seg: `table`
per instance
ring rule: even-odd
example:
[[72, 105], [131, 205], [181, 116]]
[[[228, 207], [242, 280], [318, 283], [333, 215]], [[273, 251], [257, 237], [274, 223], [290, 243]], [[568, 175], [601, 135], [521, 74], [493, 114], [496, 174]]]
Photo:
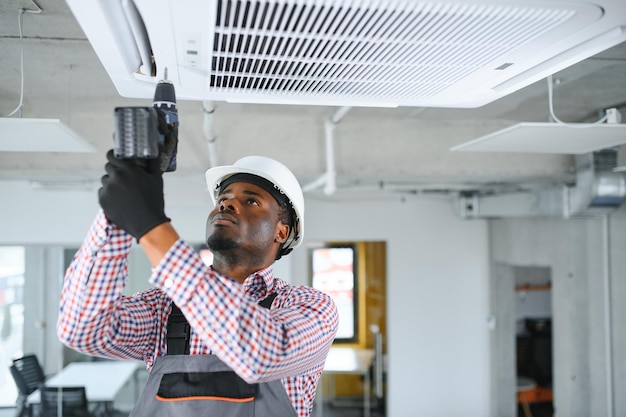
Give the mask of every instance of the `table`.
[[[55, 375], [46, 381], [45, 385], [54, 387], [71, 386], [84, 386], [86, 391], [87, 400], [91, 403], [95, 403], [103, 406], [106, 415], [110, 415], [113, 410], [113, 402], [120, 391], [129, 380], [135, 377], [137, 371], [143, 366], [143, 362], [135, 361], [96, 361], [94, 362], [77, 362], [71, 363]], [[29, 395], [27, 402], [29, 404], [40, 404], [40, 394], [38, 390]]]
[[517, 376], [517, 392], [520, 396], [522, 400], [522, 406], [524, 411], [525, 417], [533, 417], [525, 394], [532, 389], [536, 388], [537, 384], [533, 379], [521, 376]]
[[[363, 375], [364, 379], [364, 391], [363, 404], [365, 417], [370, 417], [370, 369], [374, 356], [374, 350], [370, 349], [338, 348], [331, 348], [327, 357], [323, 371], [323, 374], [328, 374], [332, 375], [341, 374], [354, 374]], [[317, 409], [317, 416], [321, 417], [323, 408], [323, 397], [322, 376], [319, 381], [316, 395]]]

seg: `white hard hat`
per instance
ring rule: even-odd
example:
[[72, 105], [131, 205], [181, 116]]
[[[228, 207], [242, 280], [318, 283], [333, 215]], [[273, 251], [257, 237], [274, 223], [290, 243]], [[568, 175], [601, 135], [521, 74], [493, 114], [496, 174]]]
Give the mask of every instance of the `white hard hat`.
[[294, 224], [287, 239], [282, 248], [282, 254], [286, 254], [301, 244], [303, 235], [304, 201], [302, 190], [294, 174], [283, 164], [271, 158], [260, 156], [247, 156], [236, 161], [233, 165], [213, 167], [207, 170], [205, 175], [207, 184], [214, 204], [216, 204], [222, 182], [235, 174], [251, 174], [262, 178], [270, 182], [279, 193], [286, 196], [294, 214]]

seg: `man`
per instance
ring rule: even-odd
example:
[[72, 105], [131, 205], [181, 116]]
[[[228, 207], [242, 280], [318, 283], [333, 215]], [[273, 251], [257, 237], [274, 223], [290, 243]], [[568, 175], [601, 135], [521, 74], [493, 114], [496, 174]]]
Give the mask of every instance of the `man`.
[[[118, 160], [110, 150], [99, 194], [101, 208], [86, 238], [67, 271], [62, 292], [57, 330], [60, 340], [69, 347], [90, 355], [113, 358], [144, 360], [151, 371], [146, 387], [133, 412], [132, 417], [198, 415], [310, 416], [324, 361], [337, 331], [337, 310], [330, 296], [309, 287], [292, 285], [272, 275], [272, 263], [302, 242], [304, 205], [301, 188], [292, 173], [283, 165], [269, 158], [254, 156], [239, 159], [234, 165], [209, 169], [205, 175], [216, 206], [208, 216], [206, 227], [207, 243], [214, 255], [213, 266], [206, 266], [196, 252], [180, 238], [164, 212], [163, 182], [158, 160], [149, 160], [146, 169], [129, 160]], [[133, 237], [141, 245], [153, 267], [150, 282], [156, 287], [129, 297], [122, 294], [127, 276], [127, 260]]]

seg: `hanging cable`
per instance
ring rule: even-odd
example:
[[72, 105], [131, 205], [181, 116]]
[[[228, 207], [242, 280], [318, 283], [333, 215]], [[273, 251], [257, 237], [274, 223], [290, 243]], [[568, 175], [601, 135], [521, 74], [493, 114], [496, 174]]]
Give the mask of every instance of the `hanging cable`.
[[24, 88], [24, 50], [22, 25], [23, 15], [25, 13], [39, 14], [43, 11], [34, 0], [31, 0], [36, 9], [35, 10], [19, 8], [18, 11], [18, 24], [20, 44], [20, 93], [18, 105], [15, 109], [6, 116], [4, 117], [10, 117], [19, 112], [21, 118], [21, 112], [23, 104]]
[[547, 76], [548, 88], [548, 93], [549, 107], [550, 115], [555, 122], [561, 125], [571, 128], [588, 128], [605, 122], [608, 118], [607, 114], [599, 120], [595, 122], [591, 123], [569, 123], [561, 121], [555, 114], [553, 104], [553, 90], [552, 75]]

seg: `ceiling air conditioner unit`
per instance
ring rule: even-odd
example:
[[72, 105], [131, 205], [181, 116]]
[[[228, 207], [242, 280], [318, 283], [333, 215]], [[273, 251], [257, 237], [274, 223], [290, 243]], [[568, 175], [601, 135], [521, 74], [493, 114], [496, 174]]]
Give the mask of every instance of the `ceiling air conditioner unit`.
[[378, 106], [478, 107], [497, 99], [626, 40], [626, 0], [378, 0], [239, 0], [66, 0], [120, 94], [125, 97], [152, 98], [155, 84], [165, 73], [174, 82], [179, 99], [288, 104]]

